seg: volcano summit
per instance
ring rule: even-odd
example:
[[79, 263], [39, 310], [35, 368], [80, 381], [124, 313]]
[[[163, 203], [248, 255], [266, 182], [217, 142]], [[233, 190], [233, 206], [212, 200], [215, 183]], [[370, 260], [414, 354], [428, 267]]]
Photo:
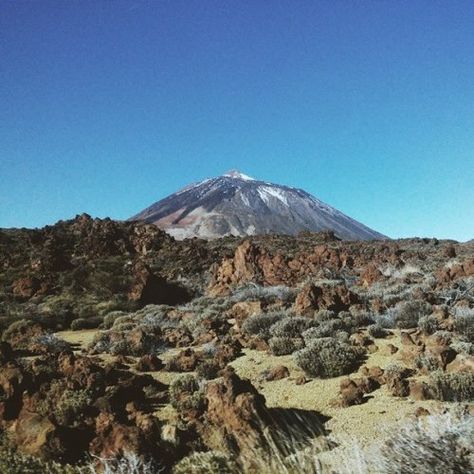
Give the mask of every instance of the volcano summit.
[[382, 239], [386, 237], [349, 217], [301, 189], [270, 183], [252, 178], [236, 170], [232, 170], [221, 176], [189, 185], [175, 193], [153, 204], [131, 218], [155, 224], [177, 239], [196, 237], [210, 239], [231, 235], [240, 236], [275, 233], [293, 235], [303, 231], [313, 231], [332, 230], [340, 238], [350, 240], [363, 240]]

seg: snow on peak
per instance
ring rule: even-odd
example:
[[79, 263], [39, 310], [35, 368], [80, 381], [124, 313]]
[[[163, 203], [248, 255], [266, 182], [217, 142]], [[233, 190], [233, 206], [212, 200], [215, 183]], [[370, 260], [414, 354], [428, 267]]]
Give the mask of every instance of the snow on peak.
[[249, 181], [255, 181], [255, 179], [238, 171], [238, 170], [233, 169], [235, 170], [231, 170], [224, 174], [223, 176], [228, 177], [241, 179]]
[[284, 205], [288, 206], [288, 202], [286, 193], [281, 189], [275, 186], [259, 186], [257, 191], [263, 201], [267, 204], [269, 204], [270, 200], [269, 198], [272, 197], [277, 199], [283, 203]]

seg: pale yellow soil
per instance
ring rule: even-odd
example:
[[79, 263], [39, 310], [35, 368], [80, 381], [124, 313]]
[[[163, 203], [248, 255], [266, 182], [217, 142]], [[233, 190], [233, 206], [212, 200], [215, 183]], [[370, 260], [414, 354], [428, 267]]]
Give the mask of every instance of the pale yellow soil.
[[[245, 350], [245, 355], [237, 359], [230, 364], [234, 367], [239, 376], [249, 378], [258, 389], [265, 396], [268, 407], [276, 407], [293, 408], [316, 411], [331, 419], [326, 423], [326, 428], [339, 439], [350, 437], [357, 440], [362, 445], [368, 444], [379, 439], [383, 435], [383, 431], [388, 430], [404, 418], [414, 414], [417, 407], [421, 406], [431, 410], [440, 404], [434, 401], [415, 401], [408, 399], [394, 397], [389, 394], [384, 386], [370, 394], [366, 403], [345, 408], [336, 408], [331, 405], [331, 401], [338, 397], [340, 381], [345, 377], [340, 377], [328, 379], [313, 379], [303, 385], [295, 385], [295, 378], [305, 374], [295, 366], [292, 356], [284, 356], [278, 357], [254, 350]], [[398, 336], [394, 336], [389, 339], [376, 340], [379, 351], [369, 355], [365, 365], [369, 367], [376, 366], [385, 367], [396, 360], [396, 355], [390, 355], [386, 347], [389, 342], [396, 346], [400, 346], [400, 340]], [[282, 380], [270, 382], [263, 381], [260, 374], [263, 370], [284, 364], [290, 371], [290, 377]]]
[[79, 350], [88, 346], [92, 342], [95, 335], [98, 331], [97, 329], [89, 329], [91, 330], [66, 331], [62, 331], [55, 334], [60, 338], [68, 342], [74, 346]]
[[[378, 440], [397, 423], [414, 414], [416, 409], [421, 406], [431, 410], [440, 408], [439, 401], [415, 401], [391, 396], [384, 386], [370, 394], [366, 403], [345, 408], [336, 408], [330, 403], [338, 396], [340, 381], [345, 377], [339, 377], [328, 379], [312, 379], [303, 385], [296, 385], [294, 379], [305, 374], [293, 363], [293, 355], [277, 357], [262, 351], [246, 349], [242, 356], [230, 363], [239, 376], [250, 379], [254, 386], [265, 396], [268, 407], [292, 408], [316, 411], [329, 418], [325, 426], [338, 439], [354, 439], [364, 446]], [[386, 339], [379, 339], [375, 341], [380, 350], [368, 355], [365, 365], [369, 367], [377, 366], [384, 368], [391, 363], [397, 362], [397, 355], [391, 355], [386, 345], [391, 344], [401, 347], [399, 335], [397, 334]], [[64, 331], [57, 333], [59, 337], [75, 345], [76, 351], [85, 348], [92, 341], [98, 330], [82, 330], [80, 331]], [[261, 371], [283, 364], [290, 370], [290, 377], [282, 380], [267, 382], [262, 379]], [[155, 379], [167, 385], [183, 374], [164, 371], [148, 373]], [[157, 408], [156, 416], [163, 420], [175, 419], [175, 411], [169, 406]], [[182, 349], [173, 349], [159, 356], [165, 361]], [[104, 361], [113, 358], [108, 355], [102, 355]]]

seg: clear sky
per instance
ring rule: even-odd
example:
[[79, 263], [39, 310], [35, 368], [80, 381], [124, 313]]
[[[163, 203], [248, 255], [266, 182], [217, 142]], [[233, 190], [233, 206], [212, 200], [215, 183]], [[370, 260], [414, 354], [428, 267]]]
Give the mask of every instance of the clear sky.
[[0, 0], [0, 227], [41, 226], [85, 211], [98, 217], [126, 218], [190, 182], [222, 174], [232, 167], [264, 180], [301, 187], [354, 218], [391, 237], [432, 236], [462, 240], [474, 238], [474, 1], [368, 0], [113, 0]]

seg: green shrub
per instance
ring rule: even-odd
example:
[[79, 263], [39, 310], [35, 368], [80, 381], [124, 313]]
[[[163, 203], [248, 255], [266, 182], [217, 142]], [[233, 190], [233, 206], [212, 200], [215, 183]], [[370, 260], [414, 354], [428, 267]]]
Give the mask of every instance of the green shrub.
[[301, 338], [279, 337], [273, 337], [268, 340], [269, 347], [272, 353], [277, 356], [289, 355], [298, 350], [302, 349], [304, 346], [304, 342]]
[[80, 318], [76, 319], [71, 322], [70, 329], [74, 331], [93, 329], [97, 328], [102, 322], [103, 321], [101, 317], [93, 317], [91, 318]]
[[105, 315], [103, 321], [103, 328], [106, 329], [110, 329], [113, 325], [116, 319], [127, 315], [128, 314], [123, 311], [112, 311]]
[[312, 340], [309, 346], [296, 352], [294, 355], [296, 365], [305, 371], [309, 376], [325, 378], [338, 376], [351, 373], [360, 365], [363, 353], [363, 350], [340, 341], [334, 338], [324, 338]]
[[372, 324], [367, 327], [368, 334], [372, 337], [375, 338], [384, 338], [386, 337], [391, 333], [385, 329], [379, 324], [375, 323], [377, 324]]
[[458, 402], [474, 400], [474, 372], [445, 373], [439, 372], [431, 375], [430, 383], [434, 390], [434, 398], [444, 401], [454, 401]]
[[14, 322], [2, 333], [2, 340], [11, 344], [14, 350], [28, 350], [33, 338], [38, 336], [41, 331], [41, 327], [36, 323], [30, 320], [22, 319]]
[[43, 416], [53, 418], [59, 426], [76, 427], [80, 426], [84, 418], [85, 413], [89, 408], [92, 401], [91, 393], [87, 390], [82, 389], [78, 390], [73, 390], [67, 387], [63, 380], [52, 381], [46, 396], [37, 406], [37, 412]]
[[440, 363], [438, 359], [437, 359], [432, 356], [424, 354], [419, 354], [415, 359], [415, 367], [420, 370], [427, 372], [433, 372], [442, 368]]
[[436, 332], [439, 328], [439, 323], [437, 318], [433, 315], [427, 315], [421, 317], [418, 322], [418, 327], [422, 330], [425, 335], [430, 335]]
[[314, 318], [316, 320], [320, 322], [323, 321], [327, 321], [333, 319], [337, 317], [335, 312], [330, 310], [323, 309], [315, 313]]
[[322, 322], [319, 326], [311, 327], [303, 332], [303, 337], [307, 345], [311, 340], [322, 338], [335, 336], [336, 333], [346, 327], [341, 319], [333, 319], [331, 320]]
[[205, 400], [203, 391], [197, 379], [192, 374], [187, 374], [178, 378], [172, 382], [169, 388], [170, 400], [171, 405], [179, 412], [184, 412], [190, 410], [201, 410], [205, 404]]
[[210, 452], [196, 452], [184, 458], [176, 464], [173, 470], [173, 474], [239, 474], [241, 471], [234, 462], [227, 456], [221, 453], [212, 451]]
[[267, 340], [271, 337], [270, 328], [277, 322], [282, 319], [282, 314], [279, 312], [273, 312], [269, 313], [257, 315], [253, 315], [247, 318], [243, 324], [242, 327], [243, 332], [250, 335], [254, 335], [262, 339]]
[[311, 327], [317, 326], [317, 322], [311, 319], [303, 317], [289, 316], [291, 317], [286, 317], [278, 321], [270, 328], [270, 332], [271, 336], [276, 337], [294, 338], [301, 337], [303, 332]]
[[455, 330], [468, 342], [474, 343], [474, 309], [466, 308], [458, 308], [456, 312], [454, 320]]
[[211, 360], [205, 360], [197, 365], [196, 372], [197, 376], [206, 380], [210, 380], [216, 378], [220, 369], [219, 365], [215, 362]]
[[417, 327], [420, 318], [424, 316], [429, 315], [432, 311], [431, 305], [426, 302], [422, 300], [414, 300], [400, 303], [396, 306], [395, 311], [395, 323], [398, 328], [403, 329], [408, 329]]
[[458, 353], [468, 355], [474, 355], [474, 343], [467, 342], [461, 341], [459, 341], [452, 344], [451, 345], [452, 348]]
[[71, 345], [67, 342], [59, 338], [56, 335], [49, 333], [34, 337], [30, 346], [33, 351], [37, 353], [56, 354], [63, 352], [68, 352], [72, 351]]

